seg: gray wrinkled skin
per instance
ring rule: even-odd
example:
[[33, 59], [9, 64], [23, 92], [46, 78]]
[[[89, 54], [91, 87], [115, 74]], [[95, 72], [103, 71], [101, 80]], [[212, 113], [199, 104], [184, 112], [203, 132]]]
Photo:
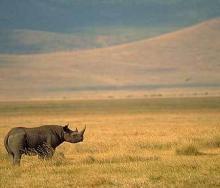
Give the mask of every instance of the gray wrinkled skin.
[[13, 159], [13, 165], [20, 165], [20, 162], [22, 154], [31, 155], [38, 155], [38, 157], [44, 159], [48, 159], [52, 157], [57, 146], [58, 146], [65, 141], [72, 143], [83, 142], [84, 133], [86, 128], [79, 132], [77, 129], [73, 131], [68, 128], [68, 125], [64, 126], [54, 125], [45, 125], [40, 127], [30, 128], [20, 127], [12, 128], [8, 133], [5, 138], [4, 143], [6, 149], [8, 153]]

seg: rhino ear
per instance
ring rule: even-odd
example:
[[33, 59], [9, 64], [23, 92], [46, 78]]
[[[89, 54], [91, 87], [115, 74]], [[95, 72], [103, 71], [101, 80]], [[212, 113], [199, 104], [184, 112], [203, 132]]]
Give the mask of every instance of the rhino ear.
[[69, 128], [68, 129], [68, 125], [65, 125], [63, 128], [64, 132], [68, 132]]

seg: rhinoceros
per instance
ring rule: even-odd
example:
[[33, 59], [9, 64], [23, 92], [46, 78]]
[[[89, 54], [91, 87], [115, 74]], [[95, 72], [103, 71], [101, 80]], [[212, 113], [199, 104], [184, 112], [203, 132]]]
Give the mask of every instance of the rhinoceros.
[[20, 165], [20, 162], [22, 154], [31, 155], [38, 155], [38, 157], [44, 159], [48, 159], [52, 157], [57, 146], [58, 146], [65, 141], [72, 143], [82, 142], [84, 138], [84, 134], [86, 127], [81, 131], [75, 130], [70, 130], [67, 125], [63, 126], [57, 125], [46, 125], [38, 127], [30, 128], [20, 127], [16, 127], [11, 129], [6, 136], [4, 142], [5, 147], [9, 155], [12, 156], [14, 165]]

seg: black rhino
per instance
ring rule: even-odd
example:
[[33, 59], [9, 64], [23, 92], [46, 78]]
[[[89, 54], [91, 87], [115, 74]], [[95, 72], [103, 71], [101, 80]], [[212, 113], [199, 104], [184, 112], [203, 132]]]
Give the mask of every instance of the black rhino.
[[20, 162], [22, 154], [30, 155], [33, 154], [37, 154], [39, 158], [47, 159], [52, 157], [57, 146], [58, 146], [65, 141], [72, 143], [82, 142], [84, 138], [84, 134], [86, 127], [81, 131], [75, 130], [70, 130], [67, 125], [63, 126], [55, 125], [45, 125], [40, 127], [30, 128], [20, 127], [12, 128], [8, 133], [5, 138], [4, 143], [6, 149], [9, 155], [13, 157], [13, 165], [20, 165]]

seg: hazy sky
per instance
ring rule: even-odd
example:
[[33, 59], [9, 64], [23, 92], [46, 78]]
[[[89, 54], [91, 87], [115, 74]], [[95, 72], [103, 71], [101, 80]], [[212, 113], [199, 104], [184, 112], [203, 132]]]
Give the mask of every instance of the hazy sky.
[[106, 25], [144, 26], [153, 25], [184, 25], [191, 24], [214, 17], [220, 16], [220, 0], [0, 0], [0, 29], [6, 29], [10, 28], [17, 29], [31, 29], [61, 32], [71, 32], [71, 31], [81, 27], [87, 27], [91, 25], [95, 25], [99, 26]]

